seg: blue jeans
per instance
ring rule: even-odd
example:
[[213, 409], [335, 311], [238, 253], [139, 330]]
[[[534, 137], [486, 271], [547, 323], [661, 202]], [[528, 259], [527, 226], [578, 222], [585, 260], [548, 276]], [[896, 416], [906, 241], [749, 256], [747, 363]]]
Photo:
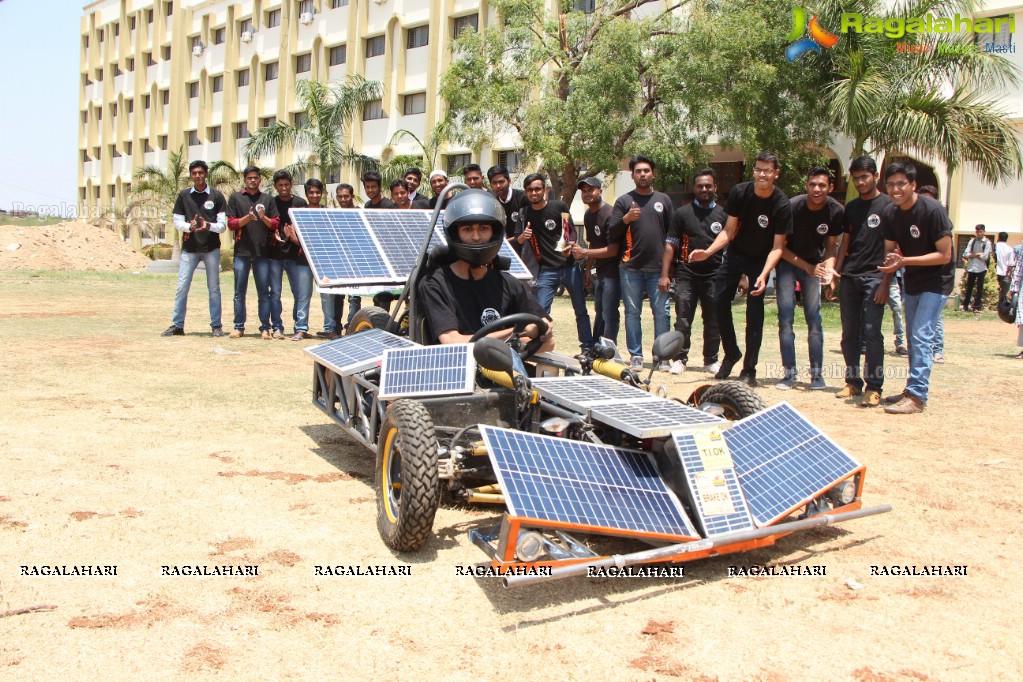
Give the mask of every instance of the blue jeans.
[[[264, 257], [252, 257], [235, 255], [233, 268], [235, 277], [234, 314], [234, 328], [240, 330], [244, 329], [247, 317], [246, 308], [246, 295], [250, 269], [256, 284], [258, 300], [258, 315], [260, 322], [260, 331], [266, 331], [271, 330], [270, 312], [270, 301], [271, 259]], [[278, 309], [278, 322], [280, 314]]]
[[289, 260], [271, 258], [270, 261], [270, 310], [271, 328], [274, 330], [279, 330], [283, 331], [284, 327], [282, 318], [283, 308], [281, 297], [283, 289], [283, 276]]
[[928, 398], [929, 377], [931, 373], [933, 358], [933, 345], [935, 340], [937, 324], [941, 314], [944, 301], [947, 297], [935, 292], [926, 292], [916, 295], [903, 295], [909, 344], [909, 374], [906, 388], [906, 392], [926, 403]]
[[313, 283], [311, 270], [309, 266], [293, 260], [286, 260], [283, 265], [287, 274], [291, 291], [294, 299], [293, 315], [295, 332], [309, 332], [309, 314]]
[[557, 288], [562, 284], [569, 293], [573, 307], [576, 321], [578, 341], [585, 350], [593, 345], [593, 336], [582, 283], [582, 271], [574, 262], [558, 268], [543, 266], [537, 279], [537, 300], [545, 312], [549, 314]]
[[217, 328], [221, 326], [221, 297], [219, 276], [220, 264], [220, 249], [202, 253], [191, 253], [183, 250], [180, 255], [178, 279], [172, 318], [172, 324], [177, 327], [184, 328], [189, 290], [194, 273], [200, 261], [204, 263], [209, 297], [210, 323], [212, 328]]
[[615, 277], [594, 277], [594, 302], [595, 314], [592, 337], [595, 341], [603, 337], [608, 338], [617, 345], [617, 340], [620, 328], [620, 311], [621, 293], [620, 280]]
[[[341, 322], [344, 306], [344, 297], [340, 295], [326, 294], [320, 293], [321, 307], [324, 319], [324, 333], [342, 332], [345, 325]], [[346, 322], [350, 323], [355, 314], [361, 309], [361, 296], [348, 295], [349, 313]]]
[[896, 346], [904, 346], [905, 336], [901, 295], [901, 288], [897, 278], [893, 277], [890, 282], [889, 291], [889, 296], [887, 304], [892, 313], [895, 341]]
[[820, 378], [823, 359], [823, 337], [821, 313], [820, 279], [786, 261], [781, 261], [776, 268], [776, 288], [779, 324], [779, 337], [782, 363], [787, 377], [796, 376], [795, 334], [793, 328], [795, 308], [795, 293], [796, 281], [800, 284], [802, 295], [802, 305], [808, 330], [809, 361], [811, 378]]
[[649, 298], [654, 320], [655, 337], [668, 332], [670, 321], [668, 309], [669, 295], [658, 290], [660, 272], [648, 272], [634, 271], [621, 267], [619, 273], [625, 312], [626, 346], [631, 356], [643, 357], [642, 328], [642, 297], [645, 290]]
[[944, 333], [943, 312], [947, 302], [948, 296], [943, 296], [941, 308], [937, 321], [935, 339], [933, 347], [933, 355], [944, 355]]

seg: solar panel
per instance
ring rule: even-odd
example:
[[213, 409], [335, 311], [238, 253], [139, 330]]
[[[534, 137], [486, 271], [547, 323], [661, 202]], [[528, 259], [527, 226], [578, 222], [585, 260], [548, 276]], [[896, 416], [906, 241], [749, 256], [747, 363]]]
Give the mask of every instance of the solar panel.
[[378, 329], [371, 329], [305, 349], [303, 350], [321, 363], [330, 367], [340, 374], [349, 375], [363, 371], [376, 365], [388, 349], [415, 347], [419, 345], [409, 340]]
[[545, 398], [555, 403], [575, 410], [584, 411], [595, 406], [626, 402], [660, 402], [662, 399], [636, 387], [599, 375], [537, 378], [532, 381], [533, 387]]
[[690, 510], [695, 513], [695, 520], [706, 538], [735, 531], [753, 529], [753, 523], [720, 428], [709, 428], [691, 432], [673, 431], [672, 436], [687, 483]]
[[684, 405], [676, 401], [657, 398], [653, 401], [645, 402], [615, 403], [593, 407], [591, 411], [591, 419], [607, 424], [639, 438], [653, 438], [669, 436], [671, 432], [681, 428], [720, 423], [726, 420], [703, 411]]
[[860, 467], [857, 462], [787, 403], [781, 403], [737, 422], [724, 433], [741, 487], [755, 523], [759, 526], [764, 526], [784, 517]]
[[508, 510], [513, 516], [585, 526], [592, 532], [655, 534], [680, 540], [699, 538], [677, 497], [667, 487], [659, 475], [651, 455], [646, 453], [482, 425], [480, 430], [503, 493]]
[[386, 351], [383, 356], [379, 394], [380, 399], [389, 400], [406, 396], [453, 395], [472, 393], [474, 389], [476, 364], [471, 352], [472, 344], [451, 344], [435, 346], [395, 349]]
[[[414, 269], [421, 244], [432, 219], [432, 212], [425, 210], [297, 209], [290, 212], [301, 244], [319, 287], [386, 285], [405, 284]], [[533, 277], [506, 240], [502, 245], [501, 254], [511, 259], [511, 274], [523, 280]], [[445, 243], [443, 231], [435, 226], [431, 246]]]

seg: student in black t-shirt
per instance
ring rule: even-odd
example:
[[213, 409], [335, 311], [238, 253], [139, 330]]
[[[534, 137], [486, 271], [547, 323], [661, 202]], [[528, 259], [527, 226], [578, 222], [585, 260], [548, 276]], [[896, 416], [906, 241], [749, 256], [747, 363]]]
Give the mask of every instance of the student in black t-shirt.
[[307, 283], [296, 259], [301, 246], [290, 238], [294, 233], [290, 212], [291, 208], [303, 208], [307, 206], [306, 200], [292, 193], [293, 185], [292, 175], [287, 170], [278, 170], [273, 177], [273, 184], [277, 195], [274, 200], [281, 223], [281, 227], [271, 238], [270, 247], [271, 269], [271, 322], [273, 329], [273, 338], [284, 339], [283, 329], [281, 293], [283, 288], [283, 276], [286, 271], [294, 300], [293, 317], [295, 329], [293, 340], [299, 340], [308, 336], [308, 324], [309, 302], [311, 295], [311, 276]]
[[382, 177], [380, 173], [376, 171], [368, 171], [363, 174], [361, 179], [367, 198], [364, 208], [371, 209], [392, 209], [396, 208], [395, 202], [382, 196]]
[[[316, 337], [335, 339], [341, 336], [345, 328], [344, 315], [344, 296], [321, 293], [321, 309], [324, 319], [324, 327], [322, 331], [316, 333]], [[338, 208], [347, 209], [356, 208], [354, 202], [354, 187], [346, 183], [340, 183], [336, 188], [336, 199]], [[361, 296], [348, 295], [347, 299], [349, 303], [348, 323], [353, 318], [355, 314], [361, 307]], [[327, 208], [325, 205], [318, 208]]]
[[520, 213], [528, 204], [523, 190], [511, 188], [510, 173], [506, 166], [497, 165], [488, 169], [487, 176], [492, 192], [497, 198], [503, 207], [506, 216], [505, 227], [505, 235], [517, 253], [521, 254], [522, 248], [514, 238], [519, 223]]
[[[703, 347], [704, 369], [715, 374], [720, 367], [717, 359], [720, 345], [720, 338], [715, 309], [714, 286], [723, 259], [719, 253], [701, 262], [688, 262], [688, 253], [692, 250], [708, 248], [722, 231], [727, 220], [727, 213], [716, 201], [716, 172], [709, 167], [697, 172], [694, 177], [694, 201], [676, 210], [673, 215], [671, 229], [666, 240], [659, 287], [662, 292], [673, 292], [676, 311], [675, 329], [683, 334], [684, 342], [679, 356], [672, 361], [669, 371], [676, 375], [685, 371], [688, 360], [691, 341], [691, 330], [698, 300], [700, 304], [703, 324]], [[670, 276], [674, 265], [675, 277], [673, 283]]]
[[[881, 213], [892, 201], [877, 188], [879, 176], [875, 159], [861, 155], [850, 164], [850, 176], [859, 195], [845, 206], [845, 236], [838, 251], [835, 268], [840, 277], [839, 296], [842, 331], [841, 347], [846, 366], [844, 388], [835, 395], [841, 399], [863, 396], [859, 404], [863, 407], [879, 406], [884, 378], [884, 345], [881, 328], [891, 277], [877, 269], [885, 262], [884, 239], [881, 230]], [[861, 341], [865, 346], [865, 376], [861, 378]]]
[[270, 269], [269, 244], [271, 237], [279, 228], [279, 219], [274, 201], [270, 195], [260, 190], [262, 176], [259, 167], [249, 166], [243, 170], [244, 189], [232, 195], [228, 201], [228, 229], [235, 233], [234, 260], [235, 292], [234, 297], [234, 329], [229, 336], [233, 339], [242, 337], [247, 318], [246, 301], [248, 278], [251, 270], [256, 285], [261, 337], [265, 340], [271, 339], [270, 300]]
[[180, 191], [173, 207], [173, 223], [175, 228], [183, 233], [182, 251], [180, 256], [178, 279], [171, 325], [161, 336], [183, 335], [188, 295], [192, 279], [199, 262], [203, 262], [206, 273], [209, 300], [210, 320], [213, 336], [222, 337], [220, 279], [220, 236], [227, 228], [227, 203], [222, 193], [207, 185], [208, 167], [205, 161], [195, 160], [189, 164], [189, 175], [194, 187]]
[[723, 230], [709, 248], [690, 251], [690, 262], [701, 262], [728, 246], [715, 288], [716, 310], [725, 356], [715, 377], [720, 380], [728, 377], [735, 364], [743, 357], [736, 338], [731, 304], [743, 274], [753, 283], [746, 303], [746, 353], [739, 379], [756, 386], [756, 370], [763, 333], [764, 311], [764, 294], [770, 273], [780, 261], [787, 235], [792, 231], [791, 211], [788, 197], [774, 185], [780, 173], [777, 156], [769, 152], [762, 152], [754, 159], [754, 181], [737, 184], [730, 192], [725, 210], [729, 217]]
[[402, 179], [397, 179], [392, 181], [389, 187], [391, 199], [397, 209], [411, 209], [412, 205], [409, 192], [409, 187], [406, 181]]
[[418, 192], [422, 178], [422, 172], [419, 168], [411, 167], [405, 171], [403, 178], [408, 186], [409, 200], [412, 209], [425, 209], [430, 208], [428, 199]]
[[[664, 241], [669, 231], [673, 206], [669, 196], [653, 189], [656, 164], [649, 157], [638, 155], [631, 158], [629, 164], [635, 189], [619, 197], [614, 204], [609, 226], [611, 240], [620, 244], [621, 253], [620, 280], [625, 312], [626, 346], [631, 356], [631, 369], [643, 370], [642, 322], [642, 299], [645, 292], [650, 301], [654, 322], [655, 338], [669, 330], [668, 295], [658, 289], [664, 250]], [[670, 366], [665, 362], [656, 369], [667, 370]]]
[[[503, 317], [522, 312], [548, 318], [549, 329], [540, 350], [552, 350], [554, 346], [553, 323], [540, 307], [526, 285], [507, 272], [492, 267], [492, 261], [497, 256], [503, 242], [504, 212], [496, 198], [484, 191], [465, 190], [451, 198], [445, 210], [444, 219], [449, 248], [456, 259], [453, 263], [438, 268], [424, 277], [417, 286], [416, 293], [434, 337], [439, 343], [464, 343], [482, 327]], [[536, 325], [528, 325], [520, 336], [534, 338], [540, 332]], [[489, 334], [495, 338], [508, 338], [514, 330], [509, 329]]]
[[937, 322], [946, 298], [943, 294], [945, 270], [952, 256], [951, 223], [942, 206], [932, 199], [916, 195], [916, 169], [911, 163], [897, 163], [888, 166], [885, 175], [886, 185], [892, 204], [883, 210], [881, 217], [887, 255], [880, 271], [892, 273], [904, 266], [904, 302], [909, 350], [909, 373], [902, 401], [884, 408], [886, 412], [896, 414], [920, 413], [927, 403], [929, 380], [933, 359], [932, 354]]
[[449, 183], [448, 175], [444, 170], [436, 169], [429, 175], [429, 183], [434, 196], [429, 200], [428, 209], [435, 209], [437, 203], [440, 199], [442, 193]]
[[821, 316], [821, 284], [829, 285], [833, 277], [838, 238], [844, 228], [844, 208], [830, 194], [834, 187], [834, 178], [828, 168], [818, 166], [809, 171], [805, 185], [806, 194], [793, 197], [790, 201], [793, 229], [788, 238], [776, 271], [776, 288], [779, 322], [779, 336], [784, 376], [774, 387], [784, 390], [792, 388], [797, 380], [794, 323], [796, 285], [798, 281], [802, 294], [802, 305], [807, 328], [810, 369], [810, 390], [822, 390], [827, 387], [822, 375], [823, 353], [823, 332]]
[[579, 261], [586, 261], [584, 272], [584, 287], [588, 276], [592, 278], [595, 314], [592, 334], [594, 341], [604, 337], [617, 344], [620, 321], [619, 243], [610, 240], [609, 229], [612, 207], [602, 199], [602, 187], [599, 179], [591, 177], [578, 182], [577, 188], [581, 191], [582, 202], [588, 206], [583, 218], [587, 247], [576, 244], [572, 246], [572, 256]]
[[539, 272], [536, 278], [536, 296], [541, 308], [549, 315], [558, 286], [563, 286], [569, 292], [574, 311], [579, 343], [584, 351], [593, 345], [592, 330], [586, 304], [582, 281], [582, 273], [571, 254], [571, 247], [577, 241], [573, 221], [568, 207], [562, 201], [546, 199], [546, 177], [538, 172], [524, 177], [523, 185], [528, 206], [524, 207], [520, 221], [523, 225], [521, 233], [515, 237], [522, 250], [532, 250], [539, 265]]
[[[954, 290], [956, 265], [954, 257], [944, 268], [942, 278], [942, 293], [945, 299], [942, 305], [942, 310], [938, 317], [932, 355], [934, 364], [944, 364], [944, 329], [943, 314], [947, 300]], [[941, 204], [938, 187], [932, 185], [918, 186], [917, 192], [919, 196], [926, 196]], [[947, 216], [947, 209], [943, 206]]]

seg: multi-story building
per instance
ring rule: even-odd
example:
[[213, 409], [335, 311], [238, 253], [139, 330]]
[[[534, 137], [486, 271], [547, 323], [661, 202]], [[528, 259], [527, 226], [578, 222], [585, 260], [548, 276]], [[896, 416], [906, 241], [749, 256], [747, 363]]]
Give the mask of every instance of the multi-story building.
[[[135, 170], [145, 165], [165, 167], [168, 153], [183, 147], [187, 159], [226, 160], [239, 167], [245, 163], [244, 146], [251, 132], [276, 120], [299, 122], [304, 114], [295, 103], [295, 83], [300, 79], [338, 80], [353, 72], [383, 83], [382, 99], [366, 106], [345, 141], [361, 153], [386, 160], [393, 154], [419, 152], [410, 141], [390, 146], [393, 133], [404, 128], [423, 140], [443, 113], [437, 87], [451, 57], [449, 44], [461, 30], [483, 28], [497, 20], [487, 0], [179, 0], [97, 0], [85, 8], [81, 26], [81, 77], [78, 192], [83, 215], [95, 214], [100, 207], [125, 204]], [[987, 223], [990, 232], [1009, 231], [1015, 243], [1023, 232], [1023, 181], [991, 188], [969, 169], [958, 169], [948, 178], [942, 164], [923, 158], [927, 177], [947, 193], [952, 219], [961, 234], [971, 235], [975, 223]], [[439, 163], [452, 172], [473, 160], [485, 168], [499, 162], [515, 170], [521, 155], [514, 138], [507, 137], [478, 156], [467, 148], [447, 147]], [[743, 177], [742, 153], [712, 145], [714, 165], [721, 171], [724, 191]], [[1004, 56], [1023, 67], [1023, 60], [1011, 31], [978, 39], [998, 45]], [[1023, 89], [1015, 89], [1003, 101], [1017, 130], [1023, 131]], [[983, 16], [1019, 15], [1018, 0], [991, 0]], [[845, 171], [851, 144], [839, 138], [830, 147], [835, 170]], [[617, 174], [604, 194], [610, 198], [632, 187], [626, 172]], [[303, 150], [293, 150], [259, 162], [276, 168], [291, 163]], [[355, 179], [348, 171], [322, 179], [329, 184]]]

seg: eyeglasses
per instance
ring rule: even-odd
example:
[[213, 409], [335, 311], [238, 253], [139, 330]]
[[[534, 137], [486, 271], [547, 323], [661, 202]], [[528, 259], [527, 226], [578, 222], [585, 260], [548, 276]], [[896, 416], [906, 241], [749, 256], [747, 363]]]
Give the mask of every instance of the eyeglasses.
[[770, 168], [758, 168], [754, 167], [752, 172], [756, 175], [768, 175], [774, 173], [776, 169]]
[[911, 182], [905, 181], [901, 181], [899, 182], [886, 182], [886, 188], [890, 190], [895, 189], [901, 190], [906, 188]]

